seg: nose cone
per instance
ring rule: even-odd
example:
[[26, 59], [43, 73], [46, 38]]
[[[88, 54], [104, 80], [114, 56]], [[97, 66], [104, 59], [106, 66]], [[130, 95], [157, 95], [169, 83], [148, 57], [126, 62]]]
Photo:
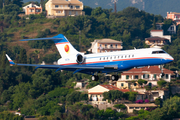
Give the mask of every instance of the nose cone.
[[161, 61], [164, 63], [169, 63], [175, 60], [174, 59], [173, 57], [169, 55], [169, 57], [167, 58], [165, 58]]

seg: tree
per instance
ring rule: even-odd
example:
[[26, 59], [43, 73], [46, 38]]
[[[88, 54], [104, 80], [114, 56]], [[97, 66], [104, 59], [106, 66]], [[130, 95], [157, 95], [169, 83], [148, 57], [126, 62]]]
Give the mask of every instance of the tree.
[[4, 8], [3, 7], [3, 0], [0, 0], [0, 9]]
[[161, 81], [160, 79], [157, 83], [160, 88], [162, 88], [167, 82], [166, 81], [161, 79]]
[[23, 1], [24, 0], [12, 0], [12, 4], [15, 4], [19, 6], [20, 7], [22, 7]]
[[27, 63], [27, 59], [26, 50], [25, 49], [21, 49], [20, 51], [20, 55], [19, 62], [22, 63]]
[[157, 106], [161, 104], [162, 100], [159, 96], [158, 98], [155, 99], [155, 103]]
[[143, 84], [147, 84], [147, 81], [142, 79], [139, 79], [138, 81], [138, 85], [139, 83], [141, 86], [141, 88]]
[[180, 40], [180, 24], [178, 27], [177, 34], [177, 38], [179, 38]]
[[10, 0], [4, 0], [4, 5], [8, 5], [12, 2]]
[[84, 6], [83, 9], [83, 10], [85, 13], [85, 15], [91, 15], [92, 9], [92, 8], [88, 6]]
[[7, 60], [6, 55], [5, 57], [6, 52], [4, 51], [3, 50], [3, 55], [1, 59], [1, 68], [5, 69], [6, 64]]
[[153, 29], [156, 30], [156, 19], [154, 17], [153, 24]]
[[103, 93], [103, 97], [105, 98], [102, 98], [106, 100], [107, 99], [112, 101], [113, 102], [116, 100], [124, 98], [123, 97], [123, 92], [122, 92], [118, 90], [111, 90], [107, 92], [105, 92]]
[[14, 4], [8, 4], [10, 5], [5, 5], [3, 8], [3, 13], [5, 14], [9, 14], [14, 15], [20, 12], [20, 7], [18, 5]]

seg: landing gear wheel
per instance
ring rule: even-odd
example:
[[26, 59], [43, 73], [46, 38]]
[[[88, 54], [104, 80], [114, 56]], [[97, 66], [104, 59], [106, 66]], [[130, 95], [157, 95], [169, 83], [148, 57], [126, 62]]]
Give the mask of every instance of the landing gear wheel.
[[96, 81], [100, 78], [96, 75], [92, 75], [91, 79], [93, 80], [91, 81]]
[[114, 81], [119, 79], [119, 76], [117, 75], [113, 75], [112, 74], [111, 79]]

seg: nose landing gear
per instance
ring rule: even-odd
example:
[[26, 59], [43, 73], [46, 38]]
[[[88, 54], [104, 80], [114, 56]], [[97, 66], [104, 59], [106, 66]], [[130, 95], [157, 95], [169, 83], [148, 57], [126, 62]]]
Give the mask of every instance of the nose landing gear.
[[111, 78], [113, 81], [117, 81], [119, 78], [119, 76], [117, 75], [112, 75]]

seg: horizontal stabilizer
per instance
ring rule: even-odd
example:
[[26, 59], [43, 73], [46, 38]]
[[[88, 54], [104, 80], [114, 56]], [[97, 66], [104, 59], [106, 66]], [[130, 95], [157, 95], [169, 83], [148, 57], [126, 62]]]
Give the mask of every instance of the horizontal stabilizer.
[[35, 38], [31, 39], [23, 39], [19, 41], [27, 41], [40, 40], [62, 40], [64, 38]]

